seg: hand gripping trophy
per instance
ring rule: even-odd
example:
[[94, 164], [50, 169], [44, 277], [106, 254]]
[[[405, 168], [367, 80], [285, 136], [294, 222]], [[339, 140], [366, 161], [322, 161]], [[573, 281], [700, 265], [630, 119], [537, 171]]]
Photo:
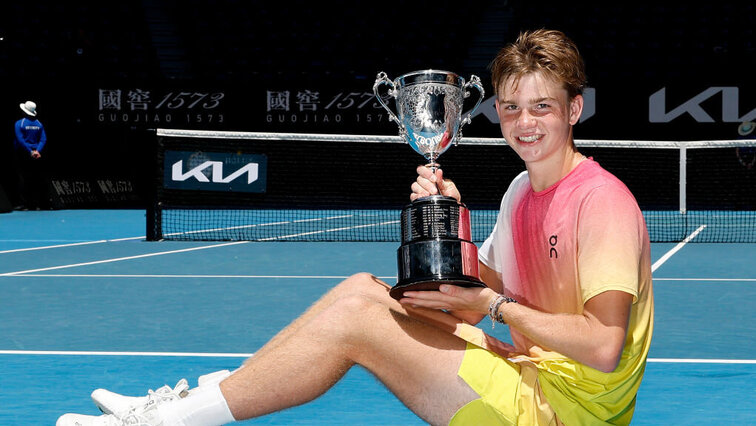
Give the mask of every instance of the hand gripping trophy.
[[[465, 206], [453, 198], [440, 195], [433, 195], [415, 200], [403, 208], [401, 215], [402, 243], [398, 250], [398, 282], [390, 291], [391, 296], [398, 300], [407, 290], [437, 290], [439, 285], [445, 283], [468, 287], [485, 287], [479, 278], [477, 248], [471, 241], [470, 212]], [[435, 70], [425, 70], [408, 73], [391, 81], [384, 72], [379, 72], [372, 90], [380, 103], [388, 112], [390, 119], [398, 124], [400, 134], [414, 150], [425, 157], [428, 162], [426, 166], [434, 171], [440, 167], [437, 158], [461, 138], [461, 127], [471, 121], [471, 116], [483, 100], [484, 90], [478, 77], [473, 74], [469, 82], [451, 72]], [[470, 86], [478, 90], [479, 98], [472, 110], [462, 119], [463, 100], [470, 95]], [[393, 97], [396, 103], [397, 115], [391, 110], [383, 98]], [[379, 90], [383, 85], [388, 86], [387, 95], [381, 96]]]

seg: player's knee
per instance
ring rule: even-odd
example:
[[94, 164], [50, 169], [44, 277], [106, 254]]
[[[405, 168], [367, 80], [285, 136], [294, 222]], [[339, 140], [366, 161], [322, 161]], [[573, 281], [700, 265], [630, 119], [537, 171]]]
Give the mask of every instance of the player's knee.
[[355, 337], [359, 337], [363, 331], [367, 328], [365, 322], [372, 318], [377, 302], [372, 298], [365, 294], [354, 293], [340, 297], [336, 300], [324, 310], [320, 314], [318, 319], [319, 331], [332, 338], [341, 340], [345, 343], [353, 342]]
[[375, 276], [369, 273], [362, 272], [353, 275], [343, 281], [340, 285], [342, 291], [346, 294], [363, 294], [367, 292], [371, 292], [385, 285]]
[[363, 285], [372, 282], [376, 281], [377, 279], [373, 274], [366, 272], [361, 272], [351, 275], [346, 281], [363, 284]]
[[342, 316], [358, 316], [365, 313], [370, 307], [376, 303], [373, 299], [364, 294], [354, 293], [341, 298], [332, 305], [335, 309], [339, 311]]
[[363, 272], [352, 275], [337, 286], [338, 296], [336, 305], [346, 312], [363, 312], [373, 305], [385, 305], [383, 298], [388, 296], [388, 286], [372, 274]]

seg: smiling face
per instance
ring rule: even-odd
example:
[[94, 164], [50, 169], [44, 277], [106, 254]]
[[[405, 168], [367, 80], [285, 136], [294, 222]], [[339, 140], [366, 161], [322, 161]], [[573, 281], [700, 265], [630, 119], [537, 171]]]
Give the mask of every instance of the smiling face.
[[580, 94], [569, 100], [568, 92], [557, 82], [546, 77], [540, 72], [524, 74], [518, 81], [511, 77], [500, 86], [496, 102], [496, 108], [499, 116], [501, 131], [508, 143], [525, 162], [529, 170], [535, 167], [554, 167], [563, 165], [572, 159], [571, 154], [575, 153], [572, 135], [572, 127], [579, 119], [582, 110], [583, 100]]

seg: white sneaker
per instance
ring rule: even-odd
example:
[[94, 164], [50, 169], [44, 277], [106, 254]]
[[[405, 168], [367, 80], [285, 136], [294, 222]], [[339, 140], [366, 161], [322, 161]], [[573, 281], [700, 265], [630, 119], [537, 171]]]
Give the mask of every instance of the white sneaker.
[[[193, 390], [189, 389], [188, 383], [185, 379], [181, 379], [173, 389], [166, 385], [154, 391], [150, 390], [147, 396], [137, 397], [125, 396], [103, 389], [98, 389], [92, 392], [91, 397], [96, 406], [105, 414], [109, 414], [125, 412], [134, 408], [143, 406], [153, 399], [158, 405], [164, 402], [171, 401], [185, 397]], [[217, 384], [232, 373], [228, 370], [222, 370], [200, 376], [198, 380], [198, 387], [202, 387], [210, 384]]]
[[131, 410], [135, 408], [144, 406], [148, 404], [152, 401], [156, 404], [176, 400], [186, 396], [188, 393], [189, 386], [186, 379], [181, 379], [174, 388], [166, 385], [154, 391], [149, 389], [147, 396], [137, 397], [124, 396], [104, 389], [97, 389], [91, 393], [91, 397], [96, 406], [105, 414], [123, 413]]
[[76, 414], [72, 413], [67, 413], [58, 418], [55, 426], [120, 426], [122, 423], [115, 416], [111, 415], [93, 416]]
[[99, 416], [82, 415], [78, 414], [70, 413], [65, 414], [57, 420], [56, 426], [169, 426], [169, 424], [163, 422], [157, 409], [157, 400], [151, 400], [142, 407], [132, 409], [120, 414], [107, 414]]

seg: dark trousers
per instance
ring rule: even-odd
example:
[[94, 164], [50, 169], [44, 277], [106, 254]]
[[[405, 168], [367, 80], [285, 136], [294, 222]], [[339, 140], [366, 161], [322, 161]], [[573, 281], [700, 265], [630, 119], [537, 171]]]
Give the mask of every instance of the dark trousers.
[[24, 150], [15, 150], [15, 160], [14, 164], [17, 183], [16, 205], [30, 209], [49, 209], [51, 205], [50, 201], [49, 180], [46, 164], [47, 162], [44, 158], [34, 159], [31, 157], [30, 153]]

